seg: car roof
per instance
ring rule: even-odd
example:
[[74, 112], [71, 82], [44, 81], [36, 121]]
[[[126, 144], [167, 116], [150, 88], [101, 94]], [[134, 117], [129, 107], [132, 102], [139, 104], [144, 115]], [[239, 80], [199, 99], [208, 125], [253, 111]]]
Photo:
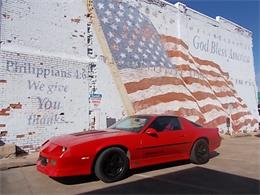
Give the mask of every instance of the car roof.
[[136, 115], [130, 115], [133, 116], [148, 116], [153, 117], [166, 116], [171, 116], [172, 117], [183, 118], [178, 116], [167, 114], [138, 114]]

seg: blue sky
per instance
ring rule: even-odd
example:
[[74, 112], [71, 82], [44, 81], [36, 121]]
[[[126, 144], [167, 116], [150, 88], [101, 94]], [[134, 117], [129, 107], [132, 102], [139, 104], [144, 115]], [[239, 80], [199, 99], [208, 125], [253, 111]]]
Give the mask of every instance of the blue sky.
[[258, 87], [258, 91], [260, 91], [260, 63], [259, 58], [260, 58], [259, 54], [260, 40], [259, 36], [260, 30], [260, 0], [178, 0], [180, 1], [172, 0], [167, 0], [172, 3], [181, 2], [185, 4], [189, 7], [195, 10], [214, 18], [217, 16], [221, 16], [248, 29], [248, 30], [252, 31], [253, 35], [253, 45], [254, 63], [257, 83]]

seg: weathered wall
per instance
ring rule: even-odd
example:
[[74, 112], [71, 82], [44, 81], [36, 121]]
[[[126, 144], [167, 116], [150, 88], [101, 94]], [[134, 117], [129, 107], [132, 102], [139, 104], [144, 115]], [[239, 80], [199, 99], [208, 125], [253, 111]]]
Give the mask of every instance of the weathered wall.
[[28, 152], [37, 149], [44, 141], [52, 136], [73, 132], [86, 130], [90, 128], [105, 128], [108, 123], [120, 118], [125, 114], [121, 103], [120, 97], [115, 87], [108, 68], [104, 62], [99, 48], [87, 18], [86, 5], [84, 1], [26, 1], [15, 0], [11, 1], [3, 1], [1, 9], [1, 35], [0, 68], [0, 121], [1, 141], [8, 143], [14, 143]]
[[224, 19], [212, 19], [180, 4], [171, 5], [162, 1], [138, 1], [124, 0], [120, 1], [102, 0], [89, 1], [88, 7], [85, 0], [56, 0], [52, 1], [14, 0], [3, 0], [1, 9], [0, 92], [0, 121], [1, 141], [8, 143], [14, 143], [28, 151], [36, 149], [45, 140], [54, 135], [96, 128], [103, 128], [126, 115], [133, 113], [166, 113], [180, 115], [208, 126], [218, 126], [223, 133], [227, 131], [226, 118], [231, 117], [232, 126], [230, 130], [234, 132], [257, 130], [257, 117], [254, 68], [253, 69], [252, 36], [250, 32]]
[[[52, 136], [74, 131], [74, 129], [82, 130], [87, 128], [88, 122], [88, 93], [87, 68], [85, 63], [47, 56], [42, 56], [4, 51], [1, 51], [1, 103], [1, 134], [7, 134], [1, 137], [2, 141], [14, 142], [18, 145], [22, 145], [25, 148], [31, 148], [36, 145]], [[77, 118], [84, 118], [86, 119], [78, 122]], [[78, 77], [79, 73], [83, 78]], [[87, 101], [81, 101], [85, 99]]]

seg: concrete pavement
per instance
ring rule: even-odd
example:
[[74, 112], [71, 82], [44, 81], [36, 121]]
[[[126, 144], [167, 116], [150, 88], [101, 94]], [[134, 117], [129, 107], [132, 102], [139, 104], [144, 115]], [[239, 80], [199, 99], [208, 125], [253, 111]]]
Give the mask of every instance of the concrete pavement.
[[91, 176], [85, 176], [56, 179], [55, 180], [37, 172], [35, 166], [20, 167], [1, 171], [0, 184], [1, 194], [232, 194], [260, 194], [260, 138], [255, 136], [248, 137], [234, 138], [225, 138], [222, 143], [221, 147], [217, 151], [212, 159], [205, 165], [198, 166], [185, 161], [163, 165], [150, 167], [132, 171], [128, 178], [122, 181], [110, 184], [106, 184], [100, 181], [97, 181], [95, 177]]

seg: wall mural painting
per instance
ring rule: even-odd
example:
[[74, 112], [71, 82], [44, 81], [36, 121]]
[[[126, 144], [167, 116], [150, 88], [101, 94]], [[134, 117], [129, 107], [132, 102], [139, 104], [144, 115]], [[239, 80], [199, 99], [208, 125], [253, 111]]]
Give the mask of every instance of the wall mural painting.
[[120, 79], [116, 78], [117, 83], [122, 90], [120, 91], [129, 113], [143, 114], [150, 113], [161, 113], [172, 114], [185, 117], [208, 127], [218, 127], [221, 129], [226, 127], [227, 118], [231, 119], [232, 129], [235, 133], [248, 128], [253, 129], [257, 129], [257, 120], [253, 118], [246, 105], [238, 95], [227, 73], [222, 70], [220, 65], [208, 60], [202, 59], [192, 55], [187, 44], [180, 38], [167, 34], [159, 33], [150, 19], [136, 8], [126, 1], [120, 1], [116, 3], [112, 0], [97, 0], [93, 2], [92, 13], [94, 26], [100, 26], [102, 30], [96, 33], [104, 48], [109, 48], [108, 56], [114, 61], [108, 65], [120, 75]]

